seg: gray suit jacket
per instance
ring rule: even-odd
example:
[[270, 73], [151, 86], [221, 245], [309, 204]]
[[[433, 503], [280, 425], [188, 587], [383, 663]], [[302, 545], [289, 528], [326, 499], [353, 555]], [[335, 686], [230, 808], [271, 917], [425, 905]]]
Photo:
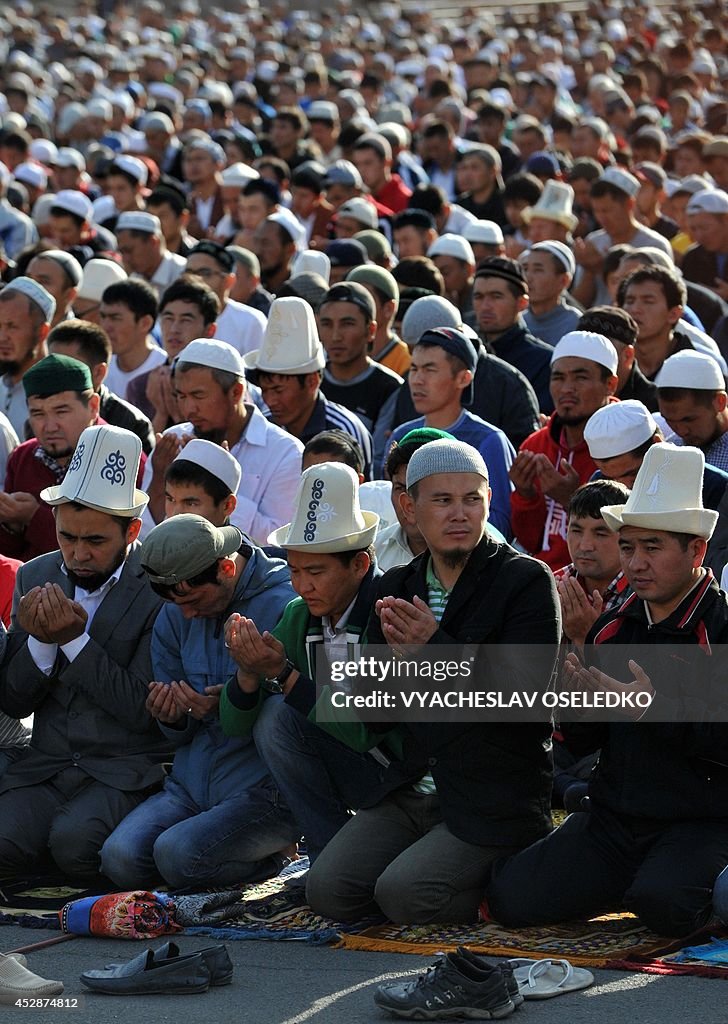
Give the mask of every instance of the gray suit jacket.
[[0, 670], [0, 709], [15, 719], [35, 715], [30, 748], [0, 777], [0, 792], [44, 781], [75, 764], [95, 779], [114, 788], [127, 791], [140, 790], [162, 780], [161, 762], [170, 759], [168, 742], [144, 707], [152, 674], [150, 650], [152, 627], [162, 601], [151, 589], [139, 561], [139, 544], [132, 548], [118, 582], [110, 590], [95, 613], [89, 632], [91, 639], [71, 664], [60, 651], [53, 669], [48, 677], [36, 666], [27, 647], [28, 634], [17, 626], [16, 611], [21, 595], [46, 582], [58, 583], [71, 598], [75, 587], [61, 569], [62, 559], [59, 550], [37, 557], [20, 568], [16, 578], [12, 620], [7, 646]]

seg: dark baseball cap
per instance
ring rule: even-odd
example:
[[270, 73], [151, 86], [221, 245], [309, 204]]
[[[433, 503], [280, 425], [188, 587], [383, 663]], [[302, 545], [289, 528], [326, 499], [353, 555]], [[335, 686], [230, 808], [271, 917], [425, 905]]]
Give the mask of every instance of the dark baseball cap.
[[319, 308], [330, 302], [349, 302], [359, 307], [371, 321], [376, 319], [376, 308], [373, 298], [368, 290], [362, 284], [347, 281], [332, 285], [322, 299]]
[[478, 354], [471, 340], [461, 331], [455, 328], [441, 327], [425, 331], [418, 340], [417, 345], [437, 346], [459, 359], [473, 373], [473, 380], [463, 392], [461, 398], [462, 405], [467, 406], [471, 405], [474, 397], [474, 376], [477, 368]]
[[332, 267], [346, 267], [351, 268], [363, 265], [369, 262], [367, 251], [362, 243], [353, 239], [339, 239], [330, 242], [324, 251], [328, 257]]

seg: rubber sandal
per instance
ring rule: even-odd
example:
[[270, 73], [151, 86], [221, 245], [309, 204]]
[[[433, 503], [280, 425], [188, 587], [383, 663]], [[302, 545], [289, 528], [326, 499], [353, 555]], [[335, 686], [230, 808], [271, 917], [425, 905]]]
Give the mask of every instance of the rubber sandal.
[[525, 999], [544, 999], [587, 988], [595, 982], [591, 972], [583, 968], [573, 967], [568, 960], [558, 959], [528, 960], [519, 958], [510, 960], [521, 993]]

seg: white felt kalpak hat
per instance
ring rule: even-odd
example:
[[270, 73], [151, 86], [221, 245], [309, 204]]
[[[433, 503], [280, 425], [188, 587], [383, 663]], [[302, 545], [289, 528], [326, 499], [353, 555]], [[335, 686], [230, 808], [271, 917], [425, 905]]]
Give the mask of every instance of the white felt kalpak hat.
[[569, 332], [562, 337], [554, 348], [551, 358], [552, 365], [559, 359], [566, 357], [577, 357], [593, 361], [609, 369], [613, 375], [617, 373], [618, 361], [618, 355], [614, 344], [604, 336], [595, 332], [577, 331]]
[[718, 519], [718, 512], [705, 509], [702, 500], [702, 491], [705, 462], [703, 453], [698, 448], [661, 443], [652, 446], [646, 454], [627, 502], [622, 505], [604, 506], [601, 511], [606, 524], [616, 532], [626, 525], [662, 531], [684, 533], [710, 539]]
[[244, 358], [245, 367], [265, 372], [291, 375], [311, 373], [322, 370], [325, 364], [325, 355], [319, 337], [312, 306], [302, 298], [292, 296], [275, 299], [271, 306], [261, 348], [248, 353]]
[[653, 437], [657, 429], [657, 424], [650, 411], [639, 401], [631, 400], [610, 403], [597, 410], [588, 420], [584, 428], [584, 439], [587, 444], [590, 456], [594, 459], [609, 459], [631, 452], [640, 447]]
[[148, 503], [148, 495], [135, 487], [142, 449], [141, 441], [137, 435], [125, 429], [109, 425], [89, 426], [82, 432], [62, 483], [42, 491], [40, 497], [48, 504], [54, 506], [70, 502], [75, 502], [106, 514], [132, 518], [139, 517]]
[[185, 461], [190, 462], [204, 469], [223, 483], [232, 494], [237, 494], [242, 475], [242, 468], [239, 462], [226, 450], [213, 442], [198, 438], [192, 438], [180, 451], [173, 461]]
[[669, 357], [663, 364], [655, 379], [657, 388], [676, 388], [715, 391], [724, 391], [726, 387], [725, 379], [720, 367], [714, 358], [706, 354], [692, 350], [683, 350]]
[[359, 496], [359, 477], [352, 468], [342, 463], [328, 462], [309, 467], [302, 475], [296, 495], [294, 517], [292, 522], [274, 531], [268, 539], [270, 544], [289, 549], [307, 552], [332, 553], [364, 549], [373, 543], [380, 517], [374, 512], [361, 510]]
[[548, 180], [540, 197], [534, 206], [525, 208], [521, 214], [523, 221], [527, 224], [534, 218], [540, 218], [559, 223], [570, 231], [574, 230], [578, 223], [578, 219], [573, 213], [574, 189], [567, 183], [554, 180]]

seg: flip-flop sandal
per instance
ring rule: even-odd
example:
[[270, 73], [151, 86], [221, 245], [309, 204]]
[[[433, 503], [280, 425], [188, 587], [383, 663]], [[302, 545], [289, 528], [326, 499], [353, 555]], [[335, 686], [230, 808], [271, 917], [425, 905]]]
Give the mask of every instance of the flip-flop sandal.
[[581, 990], [593, 984], [594, 978], [590, 971], [583, 968], [573, 967], [568, 960], [558, 959], [528, 960], [518, 958], [509, 961], [519, 986], [519, 990], [526, 1000], [551, 998], [569, 992]]

